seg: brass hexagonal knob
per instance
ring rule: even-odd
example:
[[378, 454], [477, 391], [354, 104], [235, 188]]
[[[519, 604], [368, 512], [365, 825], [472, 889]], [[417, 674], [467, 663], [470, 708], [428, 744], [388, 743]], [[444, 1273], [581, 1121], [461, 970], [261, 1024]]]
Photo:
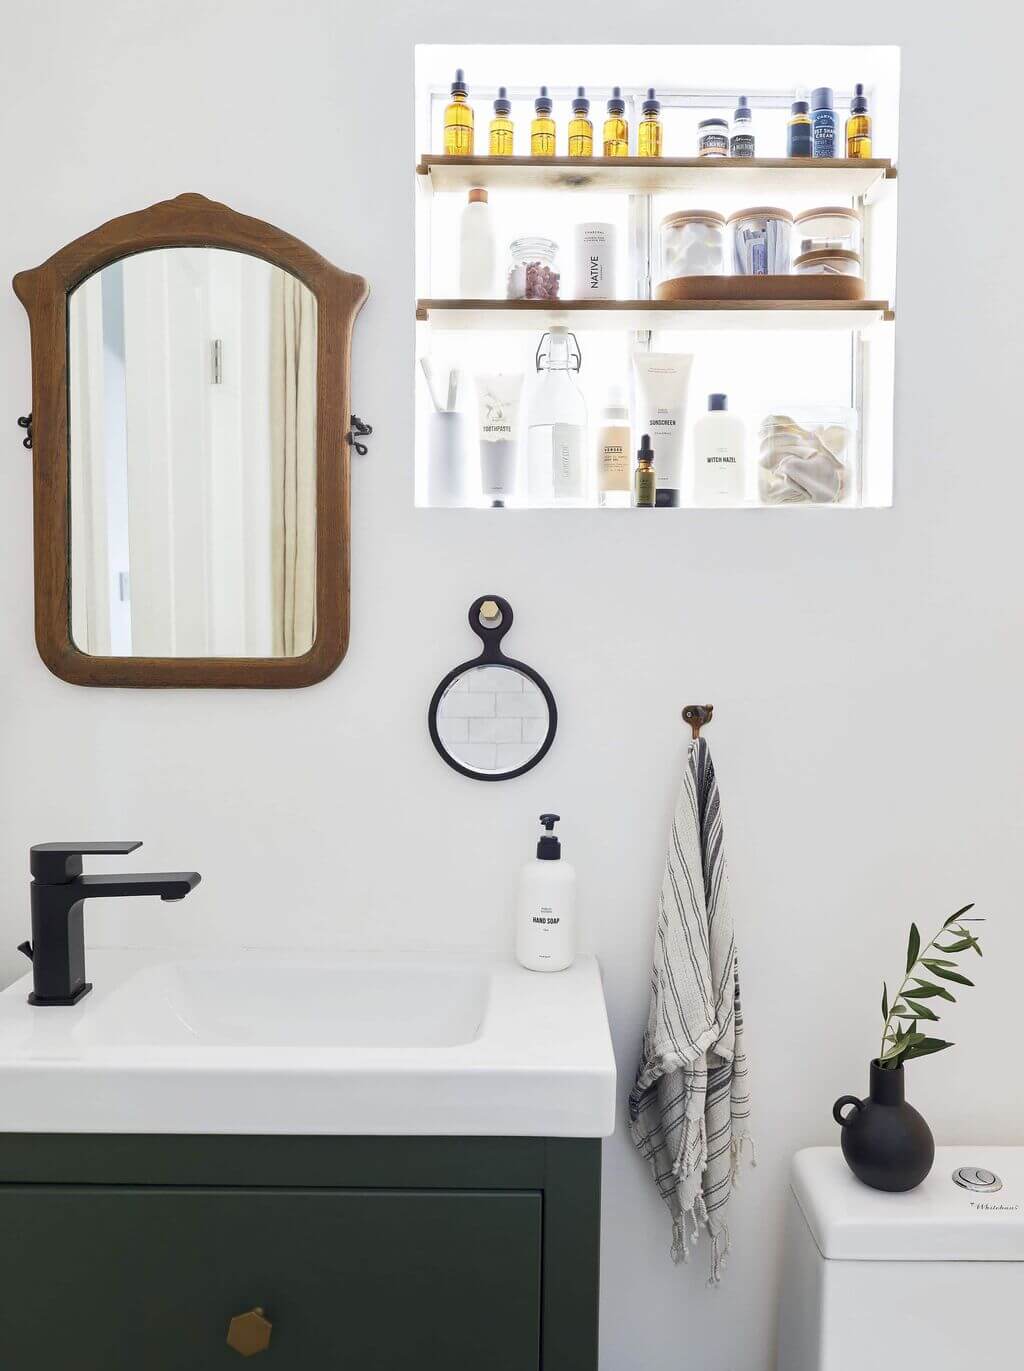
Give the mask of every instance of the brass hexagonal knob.
[[271, 1321], [266, 1318], [262, 1307], [256, 1307], [248, 1312], [232, 1317], [229, 1324], [226, 1344], [241, 1355], [248, 1357], [269, 1349], [272, 1330]]

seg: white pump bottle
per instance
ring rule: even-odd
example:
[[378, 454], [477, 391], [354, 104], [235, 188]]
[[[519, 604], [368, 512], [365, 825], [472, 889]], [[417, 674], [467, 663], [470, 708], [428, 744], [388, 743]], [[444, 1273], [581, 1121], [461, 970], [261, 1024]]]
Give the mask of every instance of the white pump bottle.
[[576, 873], [571, 864], [561, 859], [561, 845], [553, 830], [559, 815], [545, 814], [540, 816], [545, 831], [538, 842], [536, 858], [525, 865], [521, 875], [517, 910], [516, 959], [528, 970], [549, 972], [565, 970], [572, 964], [575, 954]]

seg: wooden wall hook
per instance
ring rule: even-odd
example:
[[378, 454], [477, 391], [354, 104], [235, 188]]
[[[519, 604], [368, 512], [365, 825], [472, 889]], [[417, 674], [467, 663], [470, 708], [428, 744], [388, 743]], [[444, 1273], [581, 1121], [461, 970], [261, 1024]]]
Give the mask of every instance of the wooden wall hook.
[[692, 737], [695, 741], [700, 735], [700, 728], [712, 720], [714, 705], [708, 704], [706, 705], [687, 705], [682, 711], [682, 719], [691, 726]]

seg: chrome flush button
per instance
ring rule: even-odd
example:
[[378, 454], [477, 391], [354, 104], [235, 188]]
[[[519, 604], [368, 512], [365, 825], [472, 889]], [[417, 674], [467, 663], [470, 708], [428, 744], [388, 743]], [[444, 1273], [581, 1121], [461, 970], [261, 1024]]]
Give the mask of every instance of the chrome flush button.
[[982, 1168], [963, 1166], [953, 1172], [952, 1179], [958, 1186], [974, 1192], [994, 1192], [1002, 1189], [1002, 1182], [999, 1177], [992, 1172]]

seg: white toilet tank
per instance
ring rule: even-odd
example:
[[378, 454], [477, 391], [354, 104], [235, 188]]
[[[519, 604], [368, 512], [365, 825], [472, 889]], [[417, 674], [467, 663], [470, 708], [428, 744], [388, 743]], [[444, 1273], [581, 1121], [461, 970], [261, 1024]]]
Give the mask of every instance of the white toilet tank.
[[1024, 1366], [1024, 1147], [937, 1147], [933, 1171], [917, 1190], [898, 1195], [865, 1188], [849, 1171], [838, 1148], [811, 1148], [793, 1158], [776, 1371], [1005, 1371]]

